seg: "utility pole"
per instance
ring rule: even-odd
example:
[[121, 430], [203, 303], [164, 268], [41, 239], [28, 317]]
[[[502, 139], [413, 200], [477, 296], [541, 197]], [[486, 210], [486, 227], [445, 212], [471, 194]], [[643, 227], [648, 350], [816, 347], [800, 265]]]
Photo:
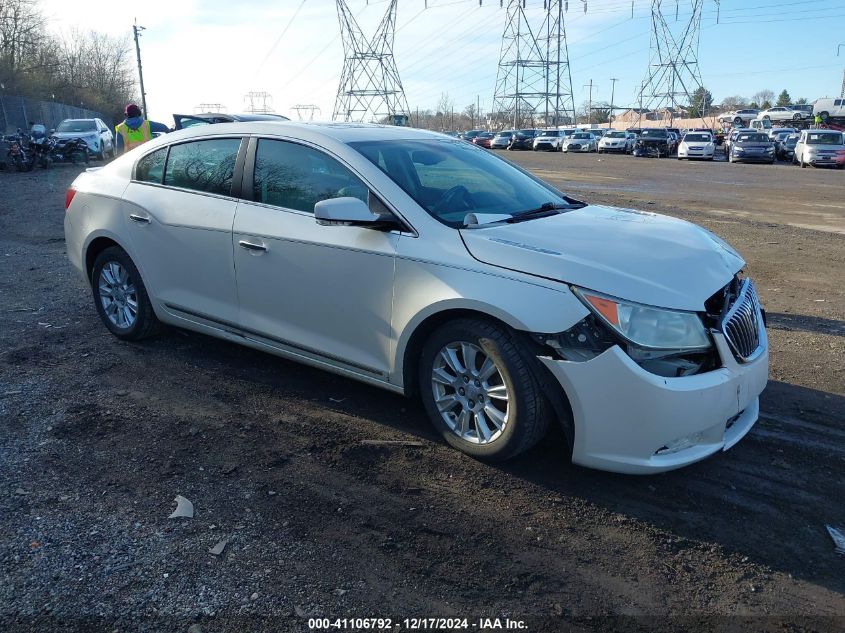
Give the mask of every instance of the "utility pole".
[[145, 27], [137, 25], [137, 18], [133, 26], [134, 39], [136, 50], [139, 78], [142, 106], [142, 111], [144, 118], [147, 118], [147, 109], [142, 67], [141, 56], [139, 42], [139, 38], [141, 35], [141, 31], [145, 30]]
[[[480, 108], [480, 95], [477, 95], [476, 114], [479, 118], [479, 125], [481, 121]], [[475, 128], [474, 124], [472, 128]]]
[[581, 87], [589, 87], [588, 110], [588, 115], [587, 124], [592, 126], [592, 100], [593, 80], [591, 79], [589, 84], [584, 85]]
[[612, 89], [610, 105], [610, 109], [608, 119], [608, 128], [611, 128], [614, 108], [615, 84], [620, 79], [616, 78], [609, 78], [612, 83]]
[[[840, 98], [845, 98], [845, 69], [843, 72], [843, 78], [840, 96]], [[842, 46], [845, 46], [845, 43], [840, 43], [837, 47], [837, 56], [839, 56], [840, 50]]]

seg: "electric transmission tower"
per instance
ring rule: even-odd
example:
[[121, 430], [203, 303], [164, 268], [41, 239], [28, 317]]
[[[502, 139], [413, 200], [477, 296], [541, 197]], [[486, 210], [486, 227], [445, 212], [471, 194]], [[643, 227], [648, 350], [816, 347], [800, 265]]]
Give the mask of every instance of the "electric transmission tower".
[[393, 49], [396, 25], [397, 0], [390, 0], [385, 15], [371, 40], [365, 36], [347, 5], [346, 0], [336, 0], [344, 51], [344, 64], [336, 99], [333, 116], [334, 120], [362, 122], [367, 121], [396, 124], [404, 124], [409, 113], [409, 109], [394, 58]]
[[[524, 0], [509, 0], [494, 94], [493, 116], [500, 123], [509, 123], [515, 128], [533, 125], [538, 118], [542, 118], [545, 125], [557, 125], [575, 122], [575, 111], [563, 13], [568, 7], [568, 0], [545, 0], [542, 23], [532, 26], [526, 14]], [[582, 1], [586, 11], [586, 0]]]
[[[652, 0], [652, 28], [650, 42], [650, 57], [648, 74], [642, 84], [638, 98], [641, 110], [650, 110], [667, 109], [670, 114], [670, 121], [683, 109], [692, 104], [696, 91], [703, 88], [698, 62], [701, 16], [704, 0], [675, 0], [664, 13], [664, 5], [669, 5], [671, 0]], [[688, 3], [691, 13], [688, 20], [678, 21], [678, 8], [683, 3]], [[666, 17], [669, 12], [675, 13], [672, 27]]]
[[275, 111], [270, 104], [273, 98], [271, 93], [265, 92], [251, 91], [244, 96], [244, 101], [249, 104], [245, 107], [246, 112], [260, 114], [266, 114], [275, 112]]
[[315, 114], [321, 113], [321, 109], [317, 106], [312, 104], [298, 104], [291, 107], [291, 111], [296, 113], [298, 120], [304, 120], [313, 121]]

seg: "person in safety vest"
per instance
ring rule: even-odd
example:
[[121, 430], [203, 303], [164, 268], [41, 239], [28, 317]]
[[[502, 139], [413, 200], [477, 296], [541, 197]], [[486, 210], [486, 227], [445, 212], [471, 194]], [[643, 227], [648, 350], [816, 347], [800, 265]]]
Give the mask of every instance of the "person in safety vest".
[[128, 104], [125, 109], [125, 120], [116, 126], [115, 131], [117, 153], [122, 154], [152, 139], [154, 133], [166, 133], [170, 131], [168, 127], [163, 124], [145, 119], [142, 115], [141, 109], [136, 104]]

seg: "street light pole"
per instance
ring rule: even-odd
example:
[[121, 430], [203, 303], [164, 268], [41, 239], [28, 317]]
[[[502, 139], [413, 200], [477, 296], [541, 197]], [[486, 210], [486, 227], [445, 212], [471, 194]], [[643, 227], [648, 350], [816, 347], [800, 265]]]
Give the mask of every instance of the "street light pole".
[[[840, 98], [845, 98], [845, 70], [843, 70], [843, 80], [841, 89]], [[839, 56], [840, 51], [841, 47], [845, 46], [845, 43], [840, 43], [837, 47], [837, 56]]]
[[135, 43], [140, 86], [142, 106], [142, 111], [144, 118], [147, 118], [147, 111], [145, 90], [144, 86], [141, 56], [139, 42], [139, 38], [141, 35], [141, 31], [145, 30], [145, 27], [137, 25], [137, 19], [133, 27], [134, 39]]

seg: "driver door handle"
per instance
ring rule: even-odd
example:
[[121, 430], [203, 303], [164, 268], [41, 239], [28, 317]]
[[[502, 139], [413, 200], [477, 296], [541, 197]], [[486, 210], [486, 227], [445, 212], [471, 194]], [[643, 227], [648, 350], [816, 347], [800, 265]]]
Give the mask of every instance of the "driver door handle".
[[268, 250], [266, 245], [247, 241], [245, 240], [240, 240], [238, 245], [243, 248], [250, 251], [265, 252]]
[[148, 217], [135, 214], [130, 214], [129, 217], [132, 220], [137, 223], [145, 224], [149, 224], [152, 220]]

